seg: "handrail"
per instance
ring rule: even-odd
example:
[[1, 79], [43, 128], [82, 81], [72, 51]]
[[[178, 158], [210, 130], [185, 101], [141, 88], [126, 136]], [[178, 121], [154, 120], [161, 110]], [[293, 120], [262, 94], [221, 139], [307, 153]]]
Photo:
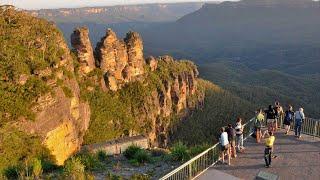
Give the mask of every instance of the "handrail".
[[[193, 179], [213, 165], [219, 160], [219, 151], [218, 147], [219, 143], [216, 143], [211, 147], [206, 150], [178, 167], [161, 178], [160, 179], [160, 180], [164, 180], [179, 179], [177, 180]], [[243, 125], [245, 130], [244, 129], [244, 133], [246, 137], [250, 136], [252, 133], [252, 126], [251, 126], [255, 118], [253, 118]]]

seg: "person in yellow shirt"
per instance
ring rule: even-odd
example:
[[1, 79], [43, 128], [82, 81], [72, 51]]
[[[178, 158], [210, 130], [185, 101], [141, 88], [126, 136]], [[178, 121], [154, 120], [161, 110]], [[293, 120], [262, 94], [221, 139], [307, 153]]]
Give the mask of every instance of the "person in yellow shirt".
[[266, 165], [264, 166], [268, 168], [271, 167], [271, 162], [273, 150], [274, 143], [275, 141], [275, 137], [272, 131], [269, 131], [268, 134], [270, 136], [266, 138], [265, 143], [265, 147], [266, 145], [264, 155]]

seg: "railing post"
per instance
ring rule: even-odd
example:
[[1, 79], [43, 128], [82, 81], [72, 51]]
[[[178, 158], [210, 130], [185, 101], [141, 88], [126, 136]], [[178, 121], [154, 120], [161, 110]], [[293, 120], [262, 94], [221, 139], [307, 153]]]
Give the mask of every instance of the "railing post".
[[189, 179], [191, 180], [192, 178], [192, 163], [190, 163], [189, 166]]
[[319, 121], [316, 121], [315, 124], [313, 136], [314, 140], [317, 135], [317, 129]]

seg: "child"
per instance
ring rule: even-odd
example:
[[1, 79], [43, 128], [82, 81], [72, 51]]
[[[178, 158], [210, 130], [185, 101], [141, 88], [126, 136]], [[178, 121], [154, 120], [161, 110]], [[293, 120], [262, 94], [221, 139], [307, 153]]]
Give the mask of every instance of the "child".
[[263, 136], [264, 136], [266, 132], [268, 132], [268, 138], [266, 138], [265, 143], [266, 148], [265, 146], [264, 156], [266, 165], [264, 166], [267, 168], [271, 167], [271, 162], [273, 150], [275, 139], [275, 137], [272, 131], [267, 131], [266, 130]]

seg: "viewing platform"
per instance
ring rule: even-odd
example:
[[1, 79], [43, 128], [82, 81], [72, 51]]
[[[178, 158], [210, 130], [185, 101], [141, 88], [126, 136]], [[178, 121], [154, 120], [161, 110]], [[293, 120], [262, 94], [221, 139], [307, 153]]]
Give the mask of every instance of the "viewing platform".
[[[272, 164], [270, 168], [265, 168], [264, 155], [264, 148], [265, 150], [264, 139], [260, 143], [256, 143], [254, 138], [249, 136], [253, 133], [255, 117], [244, 124], [244, 136], [247, 137], [244, 143], [245, 149], [243, 153], [237, 153], [238, 157], [231, 160], [231, 165], [229, 166], [220, 162], [220, 153], [219, 143], [216, 144], [183, 164], [160, 179], [161, 180], [187, 180], [191, 179], [206, 180], [235, 180], [239, 179], [252, 180], [258, 176], [265, 176], [259, 179], [278, 179], [299, 180], [303, 179], [310, 180], [320, 180], [320, 120], [310, 118], [306, 118], [302, 126], [302, 137], [298, 139], [294, 136], [294, 132], [292, 131], [286, 136], [283, 129], [279, 129], [275, 134], [276, 139], [274, 146], [274, 154], [278, 157], [272, 159]], [[282, 126], [282, 121], [280, 121], [278, 126]]]
[[[278, 158], [272, 159], [272, 167], [268, 168], [265, 168], [264, 155], [264, 143], [257, 144], [254, 139], [249, 137], [245, 142], [245, 151], [242, 153], [237, 153], [238, 157], [231, 160], [231, 166], [219, 164], [218, 162], [215, 166], [211, 167], [197, 178], [198, 180], [229, 179], [233, 179], [228, 175], [231, 175], [239, 179], [252, 180], [257, 176], [260, 171], [266, 172], [277, 175], [280, 179], [285, 180], [285, 179], [292, 180], [296, 179], [299, 180], [305, 179], [310, 180], [320, 180], [320, 138], [314, 137], [307, 135], [302, 135], [302, 138], [298, 139], [294, 137], [294, 133], [290, 131], [290, 135], [284, 135], [284, 129], [275, 134], [276, 137], [274, 153]], [[217, 170], [222, 172], [219, 176]], [[227, 174], [224, 179], [224, 173]]]

